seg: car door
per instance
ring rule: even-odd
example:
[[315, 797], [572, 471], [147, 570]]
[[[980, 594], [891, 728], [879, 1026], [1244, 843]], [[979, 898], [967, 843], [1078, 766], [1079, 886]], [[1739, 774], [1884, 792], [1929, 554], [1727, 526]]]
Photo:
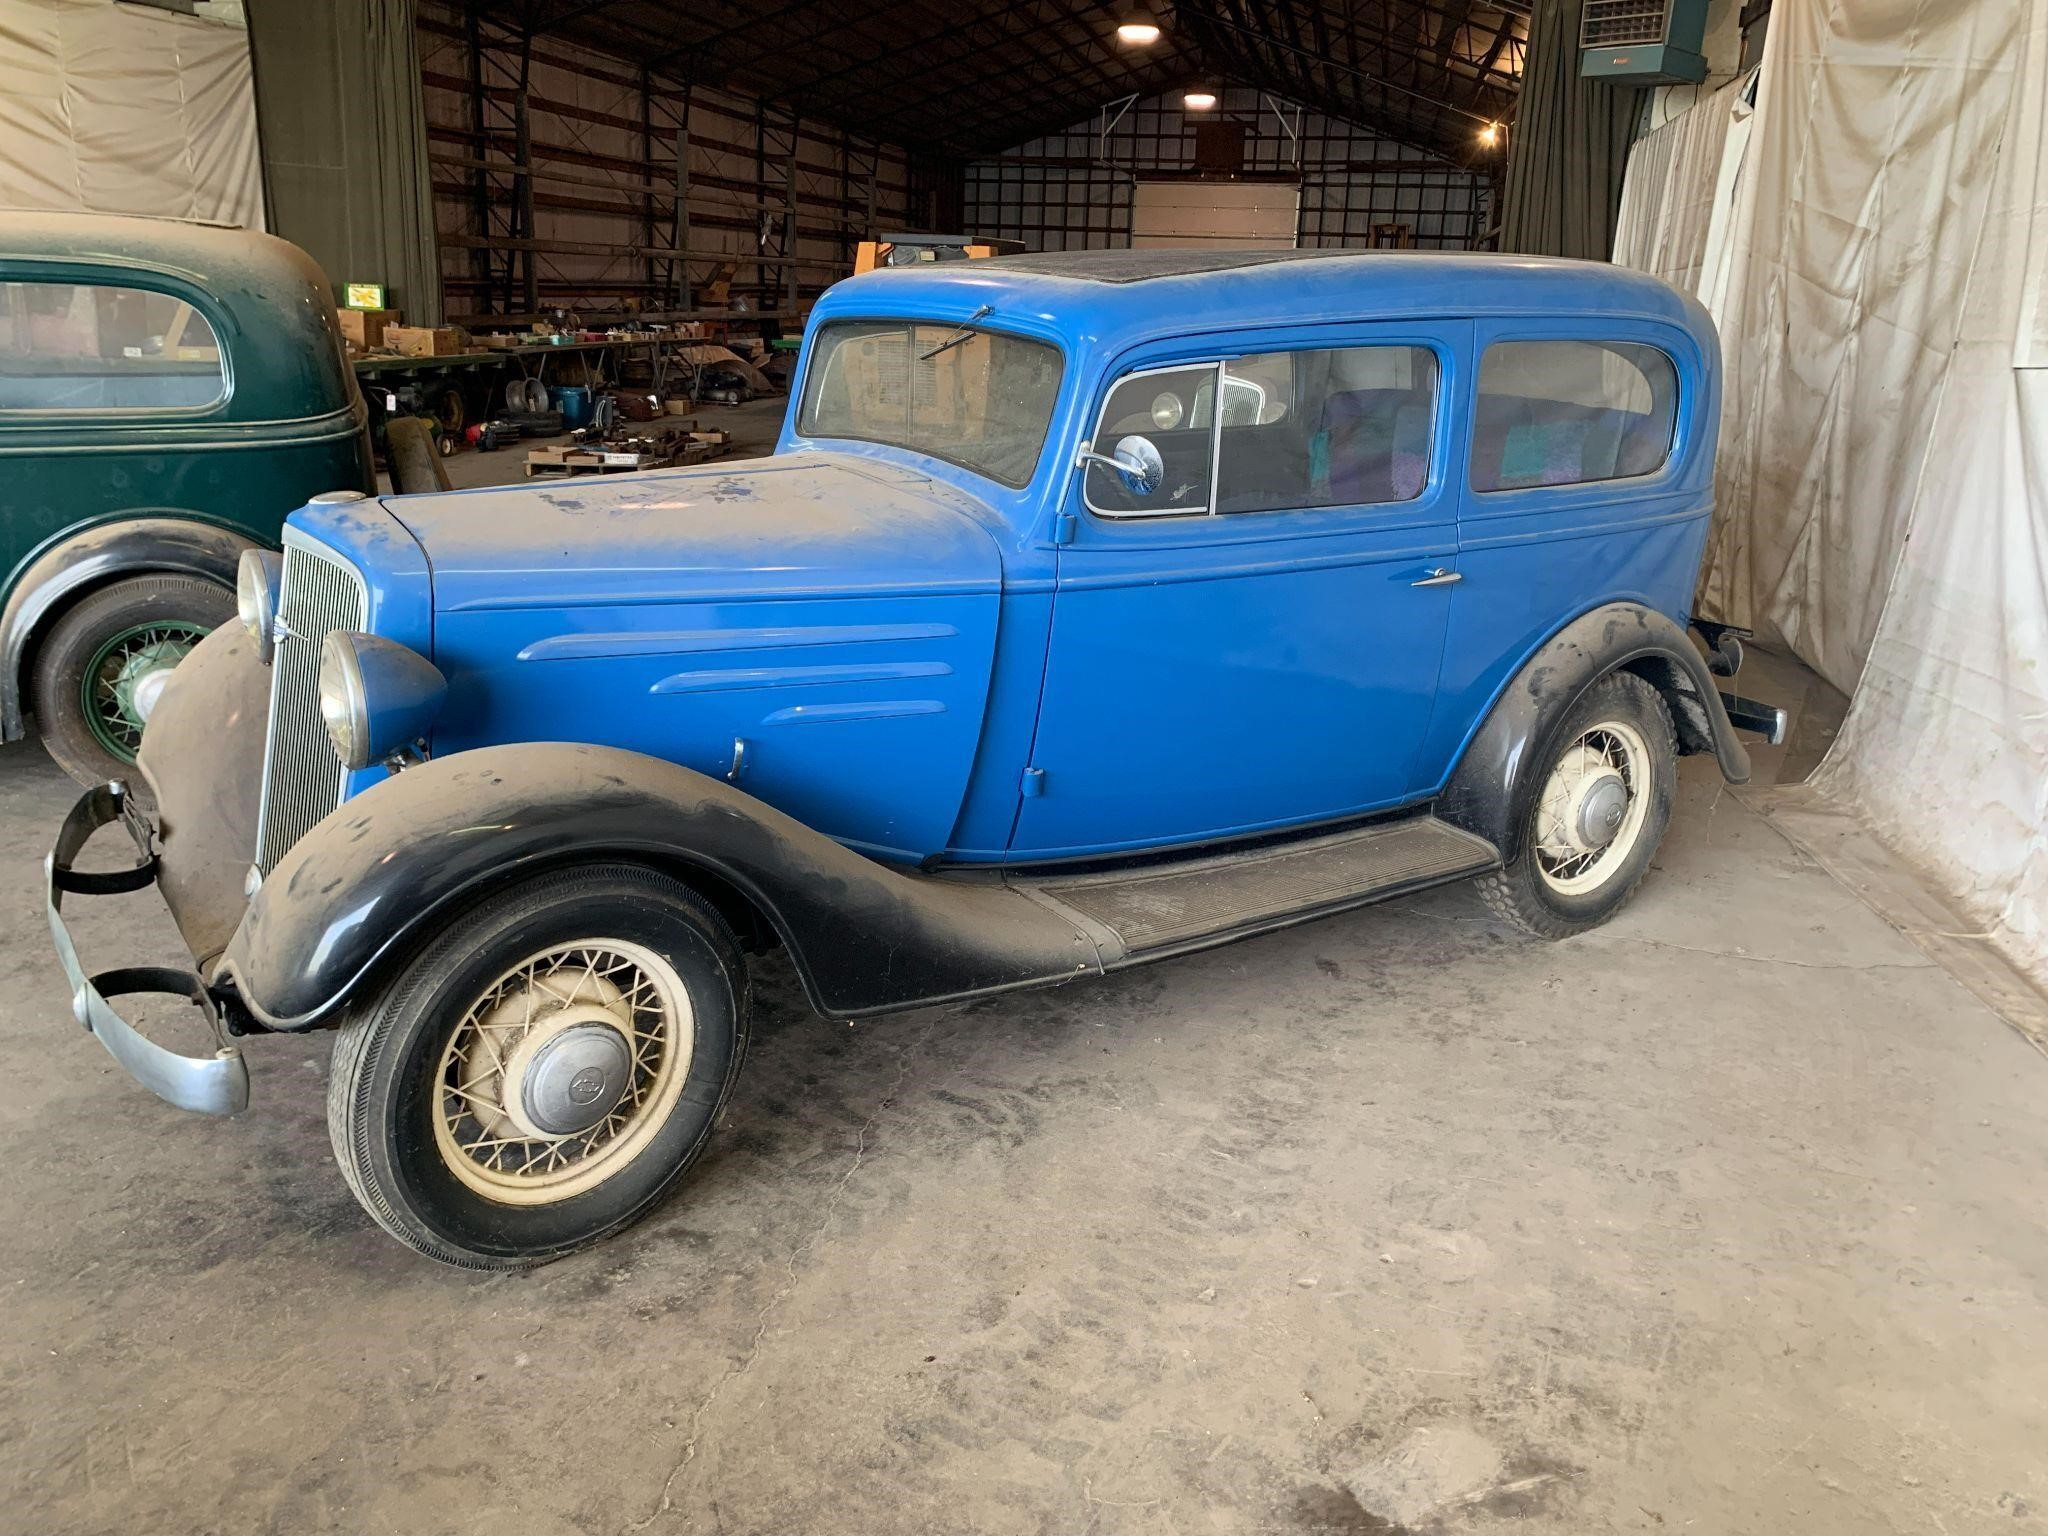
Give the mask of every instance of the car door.
[[1051, 858], [1191, 842], [1342, 817], [1400, 803], [1417, 793], [1416, 758], [1430, 719], [1456, 568], [1456, 511], [1465, 444], [1446, 402], [1457, 397], [1468, 352], [1469, 321], [1341, 327], [1234, 337], [1229, 349], [1136, 358], [1109, 383], [1094, 419], [1093, 449], [1108, 454], [1128, 437], [1143, 437], [1157, 455], [1158, 483], [1141, 491], [1094, 463], [1070, 477], [1040, 716], [1012, 846], [1013, 858]]
[[1683, 330], [1653, 321], [1602, 315], [1496, 316], [1475, 324], [1472, 347], [1469, 462], [1453, 476], [1467, 480], [1460, 530], [1460, 584], [1452, 602], [1436, 713], [1420, 764], [1423, 779], [1440, 782], [1508, 678], [1533, 649], [1575, 617], [1609, 601], [1635, 601], [1674, 615], [1687, 611], [1712, 508], [1712, 415], [1693, 406], [1706, 363]]

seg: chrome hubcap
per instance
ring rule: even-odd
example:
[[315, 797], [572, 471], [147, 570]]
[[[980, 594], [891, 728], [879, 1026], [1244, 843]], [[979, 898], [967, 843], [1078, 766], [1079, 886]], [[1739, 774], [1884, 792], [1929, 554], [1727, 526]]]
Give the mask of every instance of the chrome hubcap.
[[1611, 843], [1621, 826], [1628, 807], [1628, 789], [1618, 773], [1601, 772], [1573, 792], [1578, 805], [1575, 823], [1577, 841], [1589, 848], [1603, 847]]
[[514, 1120], [537, 1137], [563, 1137], [586, 1131], [609, 1116], [630, 1083], [633, 1053], [612, 1012], [598, 1008], [569, 1008], [525, 1035], [515, 1048], [506, 1068], [506, 1105]]
[[173, 668], [166, 666], [147, 671], [135, 678], [129, 691], [129, 709], [134, 716], [146, 724], [151, 717], [163, 690], [170, 678]]

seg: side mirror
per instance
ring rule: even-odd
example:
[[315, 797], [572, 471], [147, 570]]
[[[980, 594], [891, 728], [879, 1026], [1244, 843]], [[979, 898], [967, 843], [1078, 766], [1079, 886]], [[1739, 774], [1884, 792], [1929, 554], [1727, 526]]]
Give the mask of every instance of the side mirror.
[[1130, 494], [1138, 496], [1148, 495], [1159, 487], [1164, 477], [1163, 459], [1158, 448], [1142, 435], [1128, 435], [1118, 441], [1113, 456], [1100, 454], [1085, 445], [1077, 455], [1076, 466], [1083, 468], [1090, 464], [1099, 464], [1112, 471]]

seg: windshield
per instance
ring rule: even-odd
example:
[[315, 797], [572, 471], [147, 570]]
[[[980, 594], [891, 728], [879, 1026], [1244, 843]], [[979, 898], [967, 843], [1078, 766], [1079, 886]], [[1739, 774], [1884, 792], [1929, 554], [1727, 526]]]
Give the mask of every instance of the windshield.
[[813, 340], [797, 431], [808, 437], [854, 439], [893, 445], [944, 460], [1014, 488], [1029, 483], [1046, 436], [1063, 372], [1059, 351], [1048, 344], [950, 322], [837, 321], [821, 326]]

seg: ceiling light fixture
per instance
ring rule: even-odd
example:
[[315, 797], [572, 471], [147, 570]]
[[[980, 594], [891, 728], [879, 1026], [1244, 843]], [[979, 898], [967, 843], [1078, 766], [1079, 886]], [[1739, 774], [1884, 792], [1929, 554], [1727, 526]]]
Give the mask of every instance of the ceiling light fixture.
[[1141, 47], [1155, 44], [1161, 38], [1161, 28], [1150, 12], [1143, 9], [1135, 9], [1127, 14], [1117, 26], [1117, 37], [1124, 45]]
[[1489, 122], [1480, 129], [1477, 136], [1481, 145], [1490, 148], [1497, 144], [1500, 136], [1499, 124], [1495, 122]]
[[1187, 90], [1183, 97], [1183, 108], [1192, 111], [1209, 111], [1216, 107], [1218, 99], [1217, 95], [1213, 90], [1198, 87]]

